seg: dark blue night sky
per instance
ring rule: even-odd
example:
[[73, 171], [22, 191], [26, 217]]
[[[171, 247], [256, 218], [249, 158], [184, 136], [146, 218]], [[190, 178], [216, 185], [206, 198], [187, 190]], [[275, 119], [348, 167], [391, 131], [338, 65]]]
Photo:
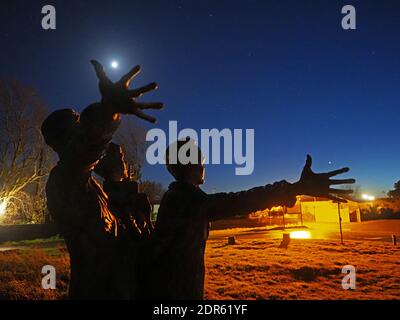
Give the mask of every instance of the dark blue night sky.
[[[143, 68], [136, 84], [141, 85], [154, 80], [159, 83], [159, 90], [144, 97], [149, 101], [162, 100], [167, 107], [161, 112], [152, 112], [159, 120], [156, 127], [168, 128], [168, 120], [177, 120], [179, 128], [255, 128], [255, 171], [251, 176], [234, 176], [234, 165], [208, 165], [205, 191], [239, 190], [284, 179], [293, 181], [298, 179], [307, 153], [313, 155], [315, 171], [331, 170], [344, 166], [352, 168], [347, 177], [355, 177], [362, 191], [380, 196], [400, 178], [399, 118], [400, 84], [400, 1], [390, 1], [199, 1], [17, 1], [1, 0], [1, 25], [0, 76], [16, 78], [34, 86], [52, 109], [71, 106], [79, 110], [99, 98], [96, 78], [88, 60], [96, 58], [107, 66], [110, 77], [116, 79], [133, 65], [140, 64]], [[52, 31], [41, 30], [41, 7], [50, 3], [57, 8], [57, 29]], [[357, 8], [357, 30], [344, 31], [341, 27], [341, 7], [350, 3]], [[144, 167], [144, 177], [167, 184], [172, 180], [163, 165]], [[109, 63], [114, 59], [120, 62], [120, 70], [110, 70]]]

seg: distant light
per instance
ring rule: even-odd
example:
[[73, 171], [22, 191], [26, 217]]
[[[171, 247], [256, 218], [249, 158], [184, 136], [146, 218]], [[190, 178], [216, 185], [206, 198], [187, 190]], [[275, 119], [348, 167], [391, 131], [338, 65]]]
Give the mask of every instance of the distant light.
[[269, 211], [274, 212], [279, 212], [283, 211], [283, 207], [281, 206], [276, 206], [272, 207]]
[[0, 217], [4, 215], [6, 213], [7, 205], [7, 200], [3, 199], [5, 200], [0, 200]]
[[111, 63], [111, 67], [115, 69], [118, 68], [119, 65], [117, 61], [112, 61]]
[[369, 201], [374, 201], [375, 199], [375, 197], [367, 194], [362, 194], [362, 199]]
[[311, 233], [308, 231], [294, 231], [290, 232], [290, 238], [293, 239], [310, 239], [311, 237]]

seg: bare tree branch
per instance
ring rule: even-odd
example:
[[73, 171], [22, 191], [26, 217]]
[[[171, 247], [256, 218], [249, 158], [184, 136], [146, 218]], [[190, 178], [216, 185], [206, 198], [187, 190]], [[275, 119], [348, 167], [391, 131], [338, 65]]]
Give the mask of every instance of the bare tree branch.
[[[48, 173], [52, 165], [52, 159], [50, 155], [50, 151], [44, 142], [40, 130], [41, 124], [45, 117], [49, 113], [46, 106], [32, 88], [26, 86], [15, 80], [10, 80], [0, 79], [0, 200], [8, 198], [12, 201], [17, 198], [23, 193], [25, 198], [30, 196], [35, 197], [32, 186], [36, 186], [36, 190], [43, 190], [42, 186], [45, 182], [45, 177]], [[43, 197], [43, 193], [35, 195]]]

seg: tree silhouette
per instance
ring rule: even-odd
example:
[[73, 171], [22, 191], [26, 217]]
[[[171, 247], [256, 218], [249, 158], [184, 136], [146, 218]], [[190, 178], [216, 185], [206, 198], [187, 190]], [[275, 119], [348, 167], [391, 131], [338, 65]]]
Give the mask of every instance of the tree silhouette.
[[400, 180], [398, 181], [394, 184], [394, 189], [389, 191], [388, 194], [389, 197], [392, 198], [400, 198]]
[[45, 206], [43, 193], [45, 178], [49, 171], [52, 160], [48, 148], [43, 141], [40, 129], [41, 124], [48, 111], [42, 100], [33, 89], [16, 80], [0, 79], [0, 202], [4, 208], [2, 218], [12, 223], [12, 215], [18, 216], [17, 222], [38, 222], [39, 216], [43, 217]]

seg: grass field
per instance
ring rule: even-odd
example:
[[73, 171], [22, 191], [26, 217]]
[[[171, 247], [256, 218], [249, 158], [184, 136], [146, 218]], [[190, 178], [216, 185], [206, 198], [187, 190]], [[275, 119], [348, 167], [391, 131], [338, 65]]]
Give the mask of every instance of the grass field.
[[[336, 241], [322, 240], [303, 240], [297, 239], [292, 241], [287, 249], [279, 249], [279, 240], [241, 240], [237, 245], [228, 246], [222, 241], [212, 241], [208, 242], [207, 259], [206, 299], [400, 299], [400, 248], [384, 242], [372, 242], [346, 241], [345, 247]], [[356, 290], [344, 290], [341, 284], [344, 274], [340, 273], [344, 265], [353, 265], [356, 269]]]
[[[206, 254], [206, 265], [207, 269], [205, 295], [205, 299], [400, 299], [400, 247], [387, 242], [371, 241], [347, 241], [344, 247], [338, 241], [328, 240], [294, 239], [287, 249], [279, 249], [280, 240], [250, 239], [239, 239], [235, 245], [228, 246], [225, 239], [213, 239], [208, 242]], [[61, 299], [66, 297], [69, 275], [69, 257], [63, 243], [57, 240], [44, 242], [31, 242], [18, 249], [0, 252], [0, 299]], [[41, 285], [41, 268], [47, 264], [53, 265], [57, 272], [57, 290], [42, 290]], [[357, 285], [356, 290], [342, 290], [341, 282], [343, 275], [341, 271], [342, 267], [349, 264], [356, 267]]]

